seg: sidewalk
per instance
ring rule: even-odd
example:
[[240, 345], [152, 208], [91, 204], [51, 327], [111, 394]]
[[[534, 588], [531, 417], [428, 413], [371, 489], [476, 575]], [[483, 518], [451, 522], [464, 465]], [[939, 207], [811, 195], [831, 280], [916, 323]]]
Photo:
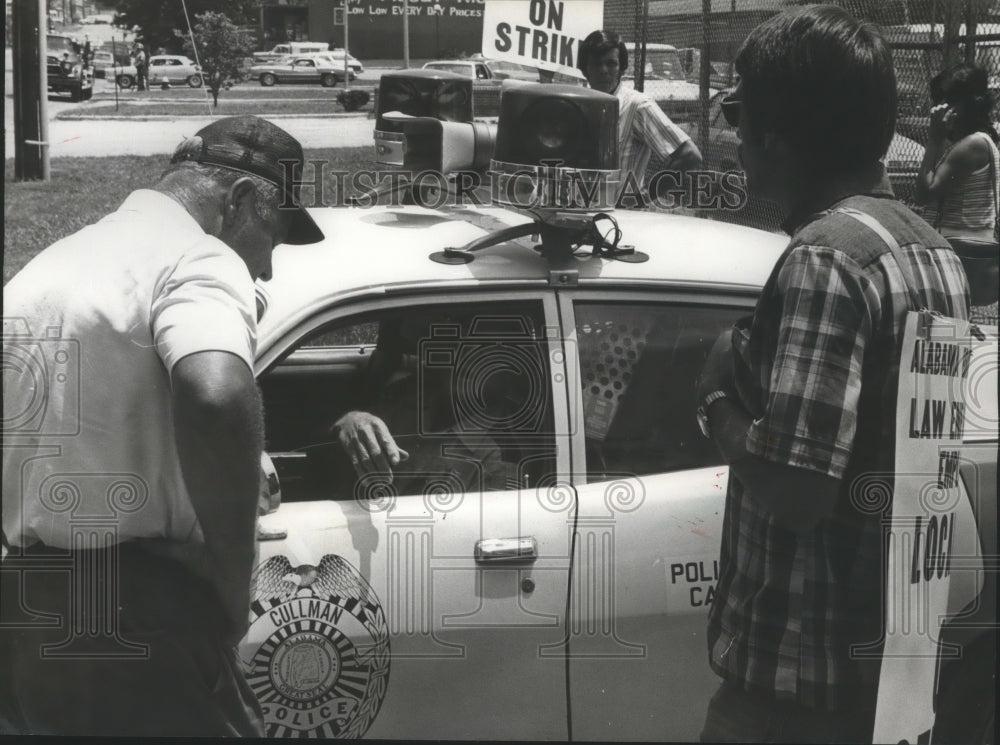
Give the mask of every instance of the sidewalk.
[[[125, 120], [51, 121], [49, 125], [50, 158], [71, 157], [100, 157], [112, 155], [143, 155], [170, 154], [185, 137], [192, 136], [201, 128], [211, 122], [214, 118], [193, 116], [170, 120], [148, 121], [131, 119]], [[374, 119], [354, 115], [350, 117], [300, 118], [273, 117], [276, 123], [298, 139], [306, 149], [373, 146]], [[7, 159], [13, 159], [14, 141], [12, 122], [6, 122], [5, 149]]]

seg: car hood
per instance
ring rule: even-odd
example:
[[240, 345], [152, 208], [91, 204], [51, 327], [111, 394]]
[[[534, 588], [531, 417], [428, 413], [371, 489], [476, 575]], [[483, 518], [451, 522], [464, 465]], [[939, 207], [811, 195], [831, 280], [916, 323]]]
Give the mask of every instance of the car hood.
[[[691, 101], [700, 99], [700, 87], [687, 81], [659, 79], [652, 77], [647, 77], [645, 81], [645, 92], [655, 100], [670, 100]], [[634, 79], [623, 81], [622, 85], [627, 84], [634, 88]]]

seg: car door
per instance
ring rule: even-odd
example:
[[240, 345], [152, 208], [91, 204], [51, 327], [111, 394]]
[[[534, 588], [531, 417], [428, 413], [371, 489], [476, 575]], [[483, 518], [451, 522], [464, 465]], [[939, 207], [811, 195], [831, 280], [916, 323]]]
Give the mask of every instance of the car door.
[[705, 632], [707, 613], [714, 599], [727, 473], [712, 443], [701, 436], [696, 423], [695, 381], [716, 336], [752, 307], [752, 298], [670, 292], [601, 294], [581, 291], [561, 295], [572, 390], [573, 473], [578, 492], [578, 529], [570, 605], [570, 691], [573, 737], [579, 740], [697, 740], [709, 699], [720, 681], [709, 670]]
[[307, 58], [298, 58], [293, 61], [290, 67], [288, 78], [291, 82], [313, 82], [319, 80], [319, 74], [314, 60]]
[[[567, 739], [565, 617], [575, 500], [571, 487], [556, 476], [569, 468], [565, 371], [553, 297], [534, 292], [365, 300], [321, 313], [283, 340], [260, 361], [268, 450], [278, 467], [282, 507], [259, 521], [262, 532], [249, 632], [239, 649], [250, 683], [261, 700], [270, 736], [370, 737], [394, 739]], [[384, 473], [357, 477], [331, 426], [351, 410], [379, 416], [408, 455], [388, 483]]]

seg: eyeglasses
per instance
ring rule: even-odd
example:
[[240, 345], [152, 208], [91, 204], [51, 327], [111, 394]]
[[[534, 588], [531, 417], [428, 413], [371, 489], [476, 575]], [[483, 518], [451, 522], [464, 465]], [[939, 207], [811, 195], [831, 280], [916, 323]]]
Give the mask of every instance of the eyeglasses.
[[723, 115], [728, 125], [732, 127], [738, 127], [740, 118], [740, 107], [742, 103], [741, 99], [737, 98], [731, 94], [721, 100], [720, 105]]

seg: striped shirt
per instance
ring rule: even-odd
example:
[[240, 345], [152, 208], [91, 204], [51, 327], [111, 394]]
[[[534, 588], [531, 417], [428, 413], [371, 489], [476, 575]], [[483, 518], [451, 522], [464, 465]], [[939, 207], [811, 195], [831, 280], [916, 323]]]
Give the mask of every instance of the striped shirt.
[[688, 134], [668, 118], [652, 98], [628, 85], [620, 82], [614, 94], [619, 100], [619, 165], [623, 184], [629, 171], [634, 175], [637, 183], [642, 184], [651, 157], [654, 153], [665, 161], [684, 143], [690, 140]]
[[[867, 501], [891, 475], [894, 465], [895, 402], [899, 352], [909, 301], [902, 276], [888, 248], [875, 233], [848, 216], [819, 213], [804, 220], [767, 281], [749, 327], [747, 343], [736, 364], [736, 388], [754, 420], [746, 438], [749, 452], [772, 462], [808, 469], [840, 480], [841, 487], [834, 513], [807, 533], [797, 534], [783, 528], [731, 477], [725, 510], [717, 597], [710, 613], [708, 636], [711, 667], [717, 674], [749, 690], [817, 709], [833, 710], [874, 703], [879, 659], [860, 664], [852, 660], [851, 645], [879, 642], [883, 616], [881, 524], [882, 512]], [[852, 207], [876, 217], [898, 241], [927, 307], [963, 319], [968, 317], [968, 287], [960, 261], [940, 235], [892, 197], [883, 171], [879, 182], [874, 176], [862, 187], [819, 205]]]
[[[997, 218], [997, 211], [1000, 198], [995, 170], [1000, 159], [1000, 153], [987, 133], [977, 132], [968, 137], [980, 137], [988, 144], [991, 162], [967, 175], [963, 180], [954, 183], [942, 200], [928, 206], [925, 210], [926, 219], [943, 235], [950, 237], [966, 237], [993, 240]], [[947, 150], [941, 161], [948, 157]]]

